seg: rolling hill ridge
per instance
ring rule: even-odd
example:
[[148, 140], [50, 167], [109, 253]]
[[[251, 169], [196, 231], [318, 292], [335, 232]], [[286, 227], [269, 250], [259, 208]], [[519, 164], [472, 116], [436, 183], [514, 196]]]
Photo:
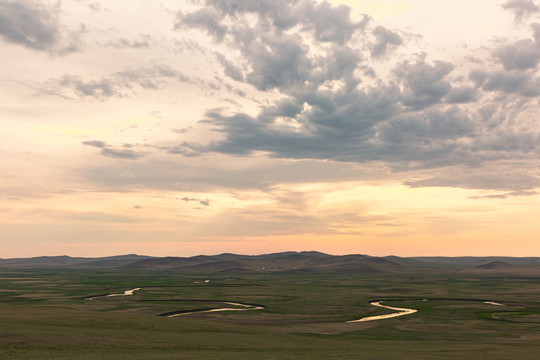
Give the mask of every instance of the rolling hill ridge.
[[242, 255], [227, 253], [216, 255], [200, 255], [189, 257], [154, 257], [134, 254], [94, 258], [62, 256], [47, 256], [28, 258], [0, 259], [0, 268], [34, 268], [111, 269], [130, 271], [142, 270], [157, 271], [175, 271], [209, 273], [220, 272], [272, 272], [337, 273], [393, 273], [426, 271], [491, 272], [514, 273], [540, 273], [540, 258], [532, 257], [523, 258], [505, 257], [401, 257], [395, 256], [377, 257], [357, 254], [349, 255], [331, 255], [315, 251], [294, 252], [293, 251], [258, 255]]

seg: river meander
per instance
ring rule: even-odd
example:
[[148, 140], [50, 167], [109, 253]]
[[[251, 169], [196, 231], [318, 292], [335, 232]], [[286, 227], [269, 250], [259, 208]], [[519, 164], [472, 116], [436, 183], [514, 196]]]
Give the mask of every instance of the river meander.
[[[188, 300], [152, 300], [155, 301], [190, 301], [206, 303], [218, 303], [230, 306], [221, 307], [203, 308], [198, 309], [173, 311], [160, 314], [157, 316], [170, 317], [175, 317], [193, 314], [234, 311], [240, 311], [261, 310], [265, 309], [265, 305], [252, 304], [228, 301], [209, 300], [200, 300], [202, 299]], [[346, 323], [351, 323], [364, 322], [388, 319], [412, 314], [418, 312], [418, 310], [414, 309], [394, 307], [382, 304], [382, 300], [370, 302], [370, 305], [396, 311], [392, 313], [373, 316], [368, 316], [353, 320], [346, 321]], [[126, 290], [122, 293], [104, 294], [91, 296], [84, 298], [87, 300], [93, 300], [99, 298], [110, 297], [127, 296], [134, 295], [134, 292], [142, 289], [142, 287]], [[443, 299], [446, 300], [466, 300], [478, 302], [480, 301], [486, 304], [498, 306], [507, 306], [507, 305], [492, 301], [475, 299]], [[422, 301], [429, 301], [426, 299], [422, 299]], [[441, 299], [431, 299], [434, 300], [443, 300]], [[388, 301], [392, 300], [384, 300]]]
[[260, 310], [264, 309], [264, 306], [247, 304], [232, 302], [224, 302], [224, 304], [236, 306], [240, 307], [231, 308], [233, 307], [216, 308], [204, 310], [198, 310], [182, 312], [166, 314], [161, 316], [174, 317], [192, 314], [199, 313], [221, 312], [226, 311], [241, 311], [256, 310]]
[[381, 315], [365, 317], [355, 320], [346, 321], [349, 323], [360, 322], [379, 320], [381, 320], [406, 315], [413, 314], [419, 310], [413, 309], [401, 308], [388, 306], [386, 305], [382, 305], [380, 301], [376, 302], [371, 302], [370, 305], [371, 305], [397, 311], [396, 313], [385, 314]]

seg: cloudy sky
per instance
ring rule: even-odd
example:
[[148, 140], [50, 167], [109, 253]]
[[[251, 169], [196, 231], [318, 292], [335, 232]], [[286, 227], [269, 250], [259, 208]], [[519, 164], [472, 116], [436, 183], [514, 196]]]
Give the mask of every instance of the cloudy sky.
[[540, 167], [540, 5], [530, 0], [334, 0], [164, 0], [64, 0], [60, 1], [0, 0], [0, 258], [47, 255], [98, 256], [130, 253], [183, 256], [228, 252], [252, 254], [291, 250], [318, 250], [334, 254], [357, 253], [376, 255], [489, 255], [540, 256]]

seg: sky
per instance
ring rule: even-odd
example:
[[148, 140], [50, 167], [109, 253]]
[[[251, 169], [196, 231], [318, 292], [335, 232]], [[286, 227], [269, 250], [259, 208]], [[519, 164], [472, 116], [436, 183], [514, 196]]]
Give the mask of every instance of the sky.
[[476, 256], [492, 255], [540, 256], [540, 123], [540, 4], [529, 0], [434, 1], [430, 0], [181, 0], [177, 1], [135, 0], [64, 0], [60, 1], [0, 0], [0, 258], [52, 255], [101, 256], [134, 253], [158, 256], [187, 256], [228, 252], [244, 254], [313, 250], [334, 254]]

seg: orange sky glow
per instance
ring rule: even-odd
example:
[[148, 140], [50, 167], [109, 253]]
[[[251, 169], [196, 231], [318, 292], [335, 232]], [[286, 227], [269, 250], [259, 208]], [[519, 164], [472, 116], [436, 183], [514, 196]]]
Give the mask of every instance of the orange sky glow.
[[392, 0], [332, 1], [176, 1], [157, 4], [152, 1], [5, 1], [0, 1], [0, 56], [2, 62], [0, 96], [0, 258], [52, 255], [101, 256], [133, 253], [158, 256], [186, 256], [223, 253], [256, 254], [273, 252], [315, 250], [332, 254], [476, 256], [490, 255], [540, 256], [540, 195], [540, 128], [538, 124], [540, 97], [540, 9], [532, 2]]

